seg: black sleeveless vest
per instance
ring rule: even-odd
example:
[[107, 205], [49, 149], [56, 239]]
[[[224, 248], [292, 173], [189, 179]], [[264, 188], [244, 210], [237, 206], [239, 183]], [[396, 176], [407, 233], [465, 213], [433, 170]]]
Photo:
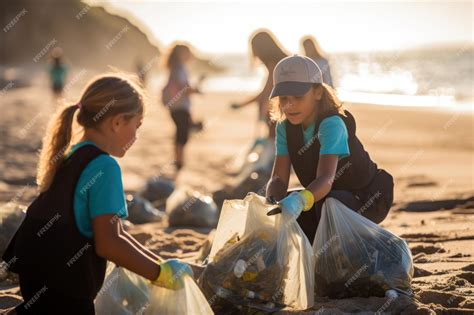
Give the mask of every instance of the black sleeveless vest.
[[317, 118], [315, 124], [314, 135], [311, 141], [305, 146], [302, 125], [293, 125], [287, 119], [285, 123], [286, 127], [287, 143], [290, 159], [295, 172], [301, 184], [306, 187], [315, 179], [319, 160], [320, 144], [318, 140], [318, 133], [320, 124], [325, 118], [336, 115], [340, 116], [345, 123], [348, 133], [348, 140], [350, 156], [339, 160], [337, 165], [337, 169], [332, 189], [339, 190], [357, 191], [367, 186], [372, 180], [376, 174], [377, 166], [371, 159], [356, 135], [356, 126], [355, 119], [349, 111], [345, 110], [344, 112], [346, 116], [340, 114], [335, 111], [329, 112]]
[[67, 160], [63, 161], [57, 172], [49, 189], [38, 196], [27, 209], [26, 217], [15, 234], [2, 258], [8, 265], [9, 270], [16, 273], [29, 272], [33, 271], [44, 279], [46, 286], [60, 290], [65, 294], [77, 297], [94, 299], [103, 284], [107, 261], [96, 254], [94, 240], [83, 236], [76, 226], [73, 206], [75, 189], [80, 176], [87, 164], [100, 155], [107, 154], [93, 145], [86, 145], [76, 150]]

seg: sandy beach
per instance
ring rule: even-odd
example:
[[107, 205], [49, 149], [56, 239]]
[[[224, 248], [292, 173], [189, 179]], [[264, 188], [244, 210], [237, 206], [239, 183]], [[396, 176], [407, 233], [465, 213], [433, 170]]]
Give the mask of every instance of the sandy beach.
[[[474, 230], [471, 223], [474, 218], [473, 147], [474, 121], [472, 112], [409, 107], [346, 104], [357, 120], [357, 134], [376, 163], [393, 174], [395, 181], [395, 201], [390, 213], [381, 225], [408, 241], [415, 262], [415, 276], [412, 283], [415, 296], [413, 300], [403, 296], [387, 304], [387, 298], [356, 298], [337, 300], [317, 297], [313, 308], [299, 314], [341, 314], [345, 312], [378, 312], [413, 314], [447, 313], [470, 314], [474, 313]], [[193, 107], [194, 116], [205, 121], [205, 130], [194, 134], [187, 149], [186, 166], [176, 179], [176, 187], [187, 186], [206, 194], [222, 188], [233, 176], [226, 174], [228, 165], [251, 144], [254, 135], [256, 108], [251, 106], [238, 112], [229, 109], [229, 102], [242, 98], [243, 94], [215, 93], [195, 97]], [[8, 90], [2, 97], [0, 121], [0, 202], [27, 205], [36, 195], [34, 183], [37, 154], [46, 123], [53, 108], [48, 91], [39, 86]], [[125, 157], [118, 161], [122, 168], [126, 193], [133, 193], [142, 187], [149, 177], [172, 174], [172, 141], [174, 127], [167, 111], [157, 100], [157, 91], [150, 91], [150, 106], [138, 140]], [[197, 263], [212, 237], [211, 229], [183, 229], [169, 228], [166, 222], [133, 226], [131, 232], [138, 240], [166, 259], [174, 257]], [[18, 285], [8, 279], [0, 282], [0, 311], [18, 303], [21, 298]], [[286, 309], [279, 314], [299, 313]], [[292, 178], [292, 183], [297, 184], [296, 178]]]

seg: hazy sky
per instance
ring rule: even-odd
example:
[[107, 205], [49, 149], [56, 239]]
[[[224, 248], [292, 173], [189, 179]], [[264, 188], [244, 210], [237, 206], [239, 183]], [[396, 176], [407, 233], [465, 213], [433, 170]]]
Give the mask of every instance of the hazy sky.
[[186, 40], [203, 52], [248, 52], [248, 37], [257, 29], [262, 27], [270, 29], [287, 49], [296, 53], [299, 48], [299, 38], [310, 33], [316, 37], [324, 50], [331, 52], [340, 51], [358, 51], [400, 49], [421, 45], [473, 41], [473, 5], [471, 1], [363, 1], [313, 1], [309, 2], [241, 1], [193, 1], [181, 2], [142, 0], [102, 0], [95, 3], [107, 3], [112, 8], [130, 14], [151, 31], [160, 44], [167, 45], [176, 40]]

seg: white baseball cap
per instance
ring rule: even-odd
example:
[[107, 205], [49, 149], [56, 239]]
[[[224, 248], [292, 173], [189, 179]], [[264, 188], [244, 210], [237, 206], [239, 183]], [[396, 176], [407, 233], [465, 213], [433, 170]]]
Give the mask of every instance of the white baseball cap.
[[278, 62], [273, 73], [273, 88], [270, 97], [270, 99], [277, 96], [301, 96], [307, 93], [314, 83], [323, 83], [322, 73], [318, 65], [311, 59], [305, 56], [297, 55], [295, 55], [284, 58]]

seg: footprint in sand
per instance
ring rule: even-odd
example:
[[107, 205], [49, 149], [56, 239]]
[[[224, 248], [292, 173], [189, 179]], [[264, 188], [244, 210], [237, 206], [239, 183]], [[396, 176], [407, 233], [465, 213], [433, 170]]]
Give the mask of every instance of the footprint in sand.
[[449, 199], [433, 201], [429, 200], [425, 200], [412, 202], [406, 204], [400, 207], [400, 211], [416, 212], [420, 212], [442, 210], [450, 210], [455, 208], [468, 209], [474, 209], [474, 196], [464, 199]]
[[474, 272], [464, 272], [455, 276], [464, 279], [470, 283], [472, 285], [474, 285]]
[[429, 304], [434, 303], [448, 308], [452, 308], [459, 307], [461, 303], [465, 301], [465, 298], [454, 294], [445, 292], [430, 290], [420, 291], [417, 297], [419, 301], [425, 304]]
[[416, 246], [410, 247], [411, 251], [413, 255], [416, 255], [420, 253], [431, 254], [440, 253], [444, 253], [447, 251], [439, 245], [426, 245], [422, 244]]

